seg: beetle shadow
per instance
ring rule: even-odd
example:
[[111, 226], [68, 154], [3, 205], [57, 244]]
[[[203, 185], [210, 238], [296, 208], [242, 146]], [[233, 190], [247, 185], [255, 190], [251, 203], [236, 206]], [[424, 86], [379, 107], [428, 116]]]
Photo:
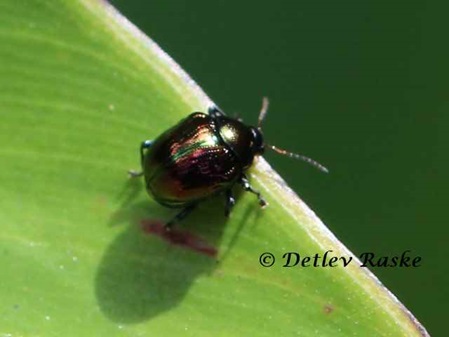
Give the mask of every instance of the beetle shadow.
[[[100, 308], [104, 315], [114, 322], [125, 324], [138, 323], [155, 317], [179, 305], [188, 292], [197, 277], [213, 273], [219, 260], [209, 254], [200, 253], [186, 247], [180, 247], [167, 242], [163, 237], [149, 233], [142, 228], [142, 223], [156, 219], [169, 219], [178, 210], [171, 210], [149, 201], [141, 196], [142, 190], [146, 195], [142, 182], [134, 179], [128, 181], [120, 195], [121, 205], [117, 212], [110, 217], [109, 225], [127, 224], [124, 229], [109, 246], [105, 252], [97, 270], [95, 285], [96, 297]], [[203, 239], [210, 247], [219, 247], [227, 219], [223, 215], [223, 201], [219, 196], [200, 204], [196, 210], [178, 225], [180, 231], [185, 231]]]

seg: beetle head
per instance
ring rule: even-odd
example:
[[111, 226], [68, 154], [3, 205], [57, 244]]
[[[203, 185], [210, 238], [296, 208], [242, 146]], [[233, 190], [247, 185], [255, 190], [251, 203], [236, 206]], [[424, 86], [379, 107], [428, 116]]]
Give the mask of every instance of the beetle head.
[[253, 154], [254, 155], [261, 155], [264, 153], [265, 149], [265, 145], [263, 135], [260, 129], [259, 128], [251, 127], [250, 130], [251, 130], [252, 138], [251, 146]]

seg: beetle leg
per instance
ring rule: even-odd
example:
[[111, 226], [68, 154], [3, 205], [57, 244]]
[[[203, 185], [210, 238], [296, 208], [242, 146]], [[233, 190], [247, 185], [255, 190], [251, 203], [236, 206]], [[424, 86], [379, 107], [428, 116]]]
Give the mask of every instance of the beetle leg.
[[256, 195], [258, 199], [259, 203], [260, 207], [264, 207], [268, 204], [262, 196], [260, 192], [254, 189], [253, 189], [245, 175], [242, 175], [242, 176], [239, 181], [242, 186], [244, 190], [252, 193]]
[[226, 202], [225, 209], [225, 216], [228, 218], [232, 209], [235, 204], [235, 199], [232, 193], [232, 191], [231, 189], [227, 189], [225, 193]]
[[[148, 140], [141, 142], [140, 149], [141, 165], [143, 169], [144, 153], [145, 149], [146, 149], [150, 148], [153, 142], [154, 141]], [[133, 178], [143, 176], [143, 171], [128, 170], [129, 176]]]
[[195, 209], [197, 205], [195, 204], [191, 204], [183, 209], [170, 220], [165, 225], [166, 230], [170, 230], [173, 225], [177, 222], [179, 222], [187, 216]]
[[144, 157], [144, 153], [145, 149], [146, 149], [150, 148], [153, 142], [152, 140], [146, 140], [142, 142], [140, 147], [141, 163], [142, 167], [143, 165]]
[[224, 115], [224, 113], [215, 105], [213, 105], [208, 108], [208, 113], [212, 118], [216, 118]]

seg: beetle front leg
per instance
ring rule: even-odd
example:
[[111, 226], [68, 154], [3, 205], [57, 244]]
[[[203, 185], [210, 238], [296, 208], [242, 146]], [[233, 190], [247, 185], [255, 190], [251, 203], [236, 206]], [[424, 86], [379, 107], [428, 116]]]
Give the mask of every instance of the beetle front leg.
[[260, 192], [252, 188], [246, 176], [244, 175], [243, 174], [241, 178], [240, 178], [239, 182], [242, 186], [244, 190], [252, 193], [256, 195], [258, 199], [259, 203], [260, 207], [264, 207], [268, 204], [262, 196]]
[[186, 207], [177, 214], [169, 221], [165, 224], [165, 226], [166, 230], [170, 230], [173, 225], [178, 222], [179, 222], [187, 216], [195, 209], [197, 205], [196, 204], [192, 204]]
[[[143, 169], [144, 153], [145, 149], [146, 149], [150, 148], [153, 143], [153, 141], [151, 140], [146, 140], [141, 143], [140, 148], [141, 165]], [[143, 171], [141, 171], [129, 170], [128, 172], [129, 174], [132, 178], [139, 177], [143, 175]]]
[[230, 213], [232, 209], [235, 204], [235, 199], [232, 193], [232, 190], [230, 189], [228, 190], [226, 190], [225, 195], [226, 200], [225, 211], [225, 217], [229, 217]]

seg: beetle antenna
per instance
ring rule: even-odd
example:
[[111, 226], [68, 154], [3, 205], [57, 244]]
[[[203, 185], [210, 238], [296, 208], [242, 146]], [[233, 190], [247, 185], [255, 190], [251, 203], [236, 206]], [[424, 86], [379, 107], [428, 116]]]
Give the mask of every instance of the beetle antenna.
[[273, 150], [278, 153], [295, 159], [299, 159], [304, 161], [318, 169], [323, 172], [328, 173], [329, 173], [329, 170], [324, 166], [312, 159], [308, 157], [298, 154], [290, 152], [272, 145], [266, 145]]
[[263, 97], [261, 110], [258, 119], [258, 124], [257, 128], [261, 131], [262, 123], [268, 111], [269, 101], [267, 97]]

